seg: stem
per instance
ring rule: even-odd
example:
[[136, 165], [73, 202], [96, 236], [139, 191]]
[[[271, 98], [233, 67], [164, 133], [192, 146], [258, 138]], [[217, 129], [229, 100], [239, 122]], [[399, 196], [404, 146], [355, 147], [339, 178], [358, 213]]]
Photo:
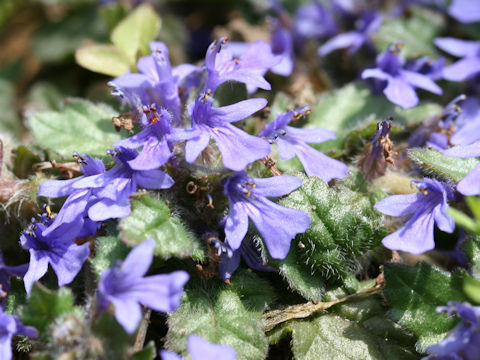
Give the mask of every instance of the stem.
[[332, 301], [315, 303], [310, 302], [303, 304], [292, 305], [280, 310], [273, 310], [268, 312], [263, 315], [263, 329], [266, 333], [278, 325], [289, 320], [306, 318], [320, 311], [325, 310], [337, 304], [342, 303], [348, 300], [362, 296], [377, 293], [383, 289], [383, 285], [375, 285], [375, 286], [360, 292], [346, 296], [344, 298]]
[[138, 330], [133, 348], [134, 352], [137, 352], [142, 350], [144, 345], [145, 340], [149, 324], [150, 324], [150, 318], [152, 310], [151, 309], [147, 309], [144, 314], [143, 318], [141, 322]]

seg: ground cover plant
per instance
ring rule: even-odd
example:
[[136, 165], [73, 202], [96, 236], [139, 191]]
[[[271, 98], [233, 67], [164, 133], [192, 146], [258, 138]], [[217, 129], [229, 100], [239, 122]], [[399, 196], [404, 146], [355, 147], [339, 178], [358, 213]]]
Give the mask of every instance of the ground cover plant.
[[351, 1], [209, 0], [96, 1], [92, 0], [7, 0], [0, 2], [0, 254], [0, 359], [400, 359], [480, 359], [480, 2], [470, 0]]

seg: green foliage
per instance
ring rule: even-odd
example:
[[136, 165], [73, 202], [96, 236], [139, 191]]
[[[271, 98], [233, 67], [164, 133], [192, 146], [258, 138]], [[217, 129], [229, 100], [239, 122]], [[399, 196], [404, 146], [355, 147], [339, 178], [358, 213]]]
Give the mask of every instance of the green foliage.
[[352, 179], [356, 175], [350, 175], [349, 179], [335, 189], [331, 188], [319, 178], [302, 176], [303, 182], [301, 187], [280, 201], [280, 205], [305, 211], [311, 218], [311, 227], [304, 233], [298, 235], [291, 245], [290, 251], [286, 259], [282, 261], [275, 261], [279, 267], [280, 272], [288, 282], [291, 287], [307, 299], [315, 301], [320, 300], [322, 287], [326, 281], [343, 279], [349, 274], [357, 270], [357, 260], [369, 250], [379, 245], [381, 240], [385, 235], [385, 231], [381, 222], [382, 216], [373, 209], [372, 202], [367, 194], [351, 190], [348, 186], [350, 182], [357, 181]]
[[138, 57], [150, 54], [149, 43], [156, 38], [161, 25], [161, 20], [149, 4], [143, 4], [139, 6], [116, 26], [111, 35], [111, 40], [113, 44], [125, 54], [130, 64], [135, 65]]
[[158, 256], [166, 258], [173, 257], [192, 257], [200, 261], [204, 259], [205, 254], [200, 242], [191, 232], [186, 229], [179, 217], [171, 213], [170, 209], [164, 201], [153, 198], [148, 195], [144, 195], [131, 199], [132, 213], [128, 216], [120, 221], [120, 239], [130, 246], [134, 246], [149, 238], [155, 239], [155, 247], [154, 254]]
[[58, 22], [51, 22], [42, 27], [36, 32], [32, 42], [32, 49], [37, 58], [42, 62], [47, 63], [55, 63], [60, 62], [73, 55], [76, 49], [87, 39], [92, 40], [101, 41], [105, 35], [105, 30], [99, 18], [95, 8], [87, 6], [83, 6], [75, 8]]
[[89, 45], [77, 50], [75, 54], [75, 57], [78, 64], [83, 67], [94, 72], [100, 73], [114, 77], [127, 73], [130, 68], [129, 61], [123, 52], [113, 45]]
[[69, 97], [60, 111], [31, 112], [27, 114], [27, 122], [36, 143], [44, 148], [51, 149], [57, 152], [62, 156], [68, 158], [72, 157], [72, 152], [87, 153], [93, 157], [106, 158], [105, 150], [113, 145], [113, 143], [121, 139], [120, 134], [115, 131], [111, 121], [112, 117], [118, 115], [118, 112], [106, 104], [95, 104], [85, 100]]
[[418, 337], [417, 348], [421, 352], [427, 347], [443, 339], [446, 334], [456, 323], [457, 319], [436, 312], [436, 307], [446, 305], [448, 301], [467, 301], [462, 289], [463, 285], [464, 273], [460, 272], [452, 274], [441, 271], [425, 263], [419, 263], [414, 267], [398, 264], [385, 264], [385, 276], [386, 286], [383, 294], [391, 307], [390, 318]]
[[350, 83], [342, 88], [320, 95], [316, 104], [314, 105], [308, 122], [305, 127], [308, 128], [323, 128], [331, 130], [335, 132], [337, 136], [337, 140], [329, 140], [314, 147], [325, 152], [335, 151], [336, 152], [344, 150], [344, 141], [348, 135], [363, 129], [372, 123], [375, 123], [391, 116], [395, 119], [392, 125], [404, 128], [409, 125], [417, 124], [438, 114], [441, 112], [441, 107], [435, 104], [424, 102], [413, 108], [405, 109], [391, 103], [382, 95], [373, 95], [369, 89], [362, 83]]
[[[269, 333], [269, 343], [274, 343], [286, 336], [290, 336], [293, 355], [298, 360], [330, 359], [335, 360], [352, 359], [376, 359], [380, 360], [387, 359], [418, 359], [419, 355], [415, 353], [413, 346], [415, 342], [415, 338], [407, 333], [396, 324], [386, 317], [386, 308], [382, 305], [379, 297], [373, 295], [364, 298], [360, 298], [336, 305], [325, 311], [308, 319], [298, 320], [291, 320], [279, 326]], [[325, 298], [336, 299], [347, 295], [342, 291], [334, 291], [335, 294], [327, 293]]]
[[14, 314], [15, 312], [20, 306], [25, 304], [27, 299], [23, 281], [21, 278], [15, 277], [11, 277], [11, 287], [9, 291], [8, 290], [8, 295], [6, 299], [6, 307], [5, 312], [10, 314]]
[[57, 318], [61, 315], [75, 311], [75, 308], [73, 302], [73, 296], [71, 290], [65, 287], [61, 288], [57, 291], [51, 291], [39, 283], [35, 283], [30, 296], [26, 305], [20, 309], [19, 317], [23, 324], [33, 326], [38, 330], [40, 337], [45, 337], [49, 336], [48, 326]]
[[150, 341], [145, 348], [140, 351], [137, 352], [132, 355], [132, 360], [151, 360], [155, 358], [156, 356], [156, 350], [155, 345], [153, 341]]
[[131, 357], [127, 355], [130, 349], [130, 346], [133, 341], [133, 336], [126, 333], [122, 326], [117, 322], [113, 315], [105, 311], [92, 325], [92, 331], [96, 338], [101, 342], [104, 355], [102, 358], [107, 359], [115, 359], [124, 360], [131, 359]]
[[115, 261], [124, 259], [128, 254], [128, 249], [120, 240], [117, 236], [109, 235], [111, 236], [106, 236], [98, 237], [95, 243], [95, 257], [91, 261], [93, 270], [98, 278], [99, 278], [104, 270], [112, 267]]
[[188, 335], [195, 334], [211, 342], [232, 346], [236, 351], [238, 360], [252, 359], [251, 360], [263, 359], [267, 356], [268, 344], [267, 339], [261, 328], [262, 324], [262, 314], [265, 309], [273, 300], [273, 291], [268, 283], [254, 274], [239, 269], [231, 279], [231, 286], [224, 284], [219, 281], [210, 281], [203, 286], [199, 280], [191, 279], [187, 286], [185, 295], [182, 301], [182, 305], [173, 313], [169, 315], [169, 330], [167, 334], [166, 348], [185, 355]]
[[458, 182], [474, 169], [478, 162], [478, 160], [471, 158], [466, 159], [462, 158], [451, 157], [445, 156], [438, 151], [431, 149], [421, 149], [417, 148], [415, 149], [411, 149], [407, 152], [410, 158], [422, 167], [455, 182]]
[[466, 295], [471, 302], [478, 304], [480, 304], [480, 238], [477, 234], [477, 236], [470, 236], [462, 245], [462, 250], [469, 260], [470, 270], [472, 277], [468, 276], [464, 279], [463, 289]]
[[12, 106], [14, 103], [15, 90], [14, 86], [11, 82], [1, 79], [0, 80], [0, 106], [2, 110], [0, 113], [0, 133], [7, 133], [17, 138], [20, 136], [22, 130], [20, 121], [14, 106]]
[[385, 51], [390, 43], [394, 41], [404, 41], [403, 55], [409, 58], [424, 56], [436, 57], [437, 52], [433, 44], [434, 38], [438, 36], [445, 23], [444, 17], [438, 12], [420, 7], [413, 7], [413, 15], [407, 18], [400, 17], [393, 19], [385, 19], [379, 30], [372, 35], [376, 48], [379, 53]]

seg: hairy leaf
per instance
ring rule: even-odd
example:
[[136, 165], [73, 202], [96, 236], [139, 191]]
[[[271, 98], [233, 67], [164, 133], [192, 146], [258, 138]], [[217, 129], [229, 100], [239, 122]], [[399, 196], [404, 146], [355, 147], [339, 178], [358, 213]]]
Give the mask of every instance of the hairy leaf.
[[96, 244], [95, 251], [95, 257], [91, 259], [92, 267], [97, 277], [100, 277], [104, 270], [110, 268], [114, 265], [115, 261], [123, 259], [127, 256], [128, 252], [128, 248], [123, 244], [117, 236], [105, 236], [101, 237], [98, 237], [95, 243]]
[[385, 264], [385, 274], [386, 286], [383, 294], [391, 307], [390, 318], [418, 337], [417, 347], [421, 352], [427, 347], [443, 339], [446, 334], [455, 324], [457, 320], [444, 314], [436, 312], [436, 307], [446, 305], [448, 301], [465, 301], [466, 298], [462, 291], [464, 272], [459, 272], [452, 274], [443, 272], [425, 263], [421, 263], [413, 267], [400, 264]]
[[1, 79], [0, 80], [0, 107], [3, 109], [0, 113], [0, 133], [9, 133], [15, 137], [19, 137], [21, 133], [21, 123], [13, 105], [14, 103], [15, 90], [14, 86], [11, 82]]
[[404, 45], [402, 53], [408, 58], [423, 56], [427, 56], [436, 57], [437, 52], [433, 44], [434, 38], [438, 36], [441, 30], [445, 24], [445, 20], [440, 13], [420, 7], [414, 7], [413, 15], [407, 18], [401, 17], [393, 19], [386, 19], [378, 30], [372, 36], [374, 40], [376, 49], [379, 53], [385, 51], [392, 41], [402, 41]]
[[435, 172], [435, 173], [453, 181], [458, 182], [474, 169], [478, 162], [475, 158], [468, 158], [468, 159], [445, 156], [438, 151], [430, 149], [417, 149], [410, 149], [408, 152], [409, 157], [418, 164], [425, 169]]
[[237, 271], [231, 279], [231, 286], [212, 280], [202, 286], [199, 281], [190, 281], [187, 286], [185, 295], [181, 306], [173, 313], [169, 315], [169, 329], [165, 346], [168, 349], [185, 355], [187, 339], [190, 334], [196, 334], [211, 342], [232, 346], [236, 351], [238, 360], [252, 360], [263, 359], [267, 356], [268, 344], [267, 339], [261, 328], [262, 324], [262, 314], [267, 305], [273, 301], [273, 292], [268, 283], [255, 275], [244, 271]]
[[70, 158], [75, 150], [80, 154], [87, 153], [93, 157], [106, 157], [105, 151], [113, 145], [113, 143], [120, 139], [120, 134], [115, 131], [111, 121], [112, 117], [118, 115], [117, 111], [105, 104], [96, 104], [82, 99], [70, 98], [66, 102], [63, 108], [59, 111], [29, 112], [27, 115], [27, 122], [36, 143], [45, 148], [54, 150], [64, 157]]
[[150, 54], [149, 43], [155, 39], [160, 28], [161, 23], [160, 19], [151, 6], [147, 4], [144, 4], [139, 6], [129, 15], [125, 18], [116, 26], [111, 35], [112, 42], [122, 51], [123, 51], [131, 65], [135, 65], [138, 57]]
[[281, 205], [305, 211], [311, 217], [311, 227], [304, 233], [298, 235], [291, 245], [290, 252], [285, 260], [275, 262], [279, 266], [279, 270], [292, 288], [309, 300], [320, 301], [321, 291], [325, 282], [343, 279], [357, 270], [357, 260], [369, 250], [379, 245], [381, 240], [385, 236], [385, 231], [381, 222], [382, 216], [373, 209], [372, 201], [367, 194], [351, 190], [348, 186], [357, 181], [350, 179], [356, 175], [350, 175], [338, 189], [331, 188], [319, 178], [302, 176], [303, 182], [302, 186], [280, 201]]
[[185, 227], [179, 217], [173, 214], [167, 204], [161, 200], [146, 196], [140, 196], [131, 200], [132, 209], [132, 213], [120, 221], [120, 238], [130, 246], [134, 246], [150, 238], [155, 239], [155, 255], [162, 257], [192, 257], [201, 261], [205, 256], [204, 252], [199, 240], [189, 231]]
[[342, 150], [344, 146], [344, 142], [347, 136], [352, 133], [363, 129], [372, 123], [375, 123], [391, 116], [394, 118], [393, 127], [402, 127], [419, 123], [424, 120], [441, 113], [441, 106], [430, 103], [421, 103], [416, 107], [408, 109], [404, 109], [391, 103], [382, 95], [373, 95], [364, 83], [351, 83], [337, 90], [320, 95], [317, 102], [312, 108], [312, 112], [305, 127], [308, 128], [323, 128], [331, 130], [335, 132], [337, 136], [337, 140], [329, 140], [314, 147], [325, 152]]
[[70, 289], [64, 287], [55, 292], [48, 289], [39, 283], [35, 283], [28, 301], [27, 305], [20, 309], [19, 317], [23, 324], [34, 326], [38, 331], [41, 337], [47, 336], [49, 332], [48, 329], [49, 325], [59, 316], [66, 313], [73, 312], [75, 309], [73, 302], [73, 295]]
[[[269, 343], [275, 343], [286, 336], [290, 336], [292, 349], [295, 359], [299, 360], [328, 359], [338, 360], [349, 359], [376, 359], [380, 360], [387, 359], [418, 359], [419, 355], [415, 353], [413, 346], [415, 342], [415, 338], [407, 333], [396, 324], [385, 316], [386, 310], [378, 296], [372, 296], [360, 298], [337, 305], [319, 314], [307, 319], [299, 320], [291, 320], [275, 329], [269, 333]], [[328, 292], [325, 296], [326, 300], [333, 300], [346, 295], [344, 291]]]

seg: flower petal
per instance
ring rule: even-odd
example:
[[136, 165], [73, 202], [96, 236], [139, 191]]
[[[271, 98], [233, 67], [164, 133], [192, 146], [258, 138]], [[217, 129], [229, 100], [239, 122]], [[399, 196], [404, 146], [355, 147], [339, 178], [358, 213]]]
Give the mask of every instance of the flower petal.
[[374, 208], [379, 211], [386, 215], [393, 216], [406, 216], [414, 214], [418, 210], [421, 199], [422, 194], [418, 193], [402, 195], [393, 195], [386, 198], [375, 204]]
[[318, 49], [318, 53], [320, 56], [324, 56], [335, 50], [349, 47], [354, 46], [358, 48], [365, 41], [366, 37], [362, 33], [355, 31], [351, 31], [335, 36], [329, 40]]
[[383, 245], [390, 250], [398, 250], [408, 252], [414, 254], [420, 254], [433, 249], [435, 246], [433, 234], [434, 234], [434, 218], [433, 213], [424, 213], [417, 217], [415, 215], [402, 227], [382, 240]]
[[468, 175], [459, 182], [457, 186], [457, 190], [462, 194], [466, 196], [480, 195], [480, 163]]
[[234, 203], [230, 202], [229, 212], [226, 219], [225, 226], [225, 236], [226, 242], [231, 246], [232, 250], [236, 250], [240, 247], [241, 243], [247, 232], [248, 228], [248, 217], [246, 209], [247, 205], [240, 202], [236, 202]]
[[33, 283], [38, 280], [44, 276], [48, 269], [48, 258], [43, 252], [30, 249], [30, 261], [28, 270], [25, 275], [23, 279], [26, 292], [30, 294]]
[[202, 132], [198, 136], [191, 139], [186, 143], [185, 150], [185, 158], [188, 163], [193, 163], [204, 149], [208, 146], [210, 139], [210, 135], [208, 131], [202, 129]]
[[111, 300], [114, 306], [115, 310], [115, 317], [120, 324], [124, 328], [127, 333], [132, 334], [137, 328], [141, 320], [142, 316], [141, 307], [135, 300], [127, 298], [112, 298]]
[[270, 144], [264, 139], [251, 135], [230, 124], [225, 124], [224, 126], [220, 127], [216, 130], [212, 131], [212, 135], [221, 153], [224, 166], [232, 170], [239, 171], [244, 169], [248, 164], [267, 156], [270, 152]]
[[409, 83], [414, 86], [431, 92], [440, 95], [442, 94], [442, 89], [429, 77], [425, 75], [418, 73], [406, 70], [401, 70], [400, 73], [402, 78]]
[[271, 197], [277, 197], [282, 196], [288, 194], [298, 188], [302, 185], [302, 180], [294, 176], [288, 175], [282, 175], [280, 176], [275, 176], [268, 178], [256, 178], [254, 192], [262, 196]]
[[475, 56], [480, 49], [480, 42], [474, 41], [470, 41], [453, 38], [437, 38], [434, 40], [434, 44], [441, 49], [446, 52], [457, 57]]
[[331, 158], [319, 151], [303, 143], [295, 146], [296, 153], [308, 176], [315, 176], [319, 177], [326, 182], [328, 182], [334, 178], [340, 179], [346, 177], [348, 170], [348, 166], [337, 160]]
[[407, 83], [407, 82], [400, 78], [391, 77], [388, 81], [387, 87], [384, 89], [384, 93], [389, 100], [394, 103], [404, 108], [410, 108], [416, 106], [418, 102], [418, 98], [412, 86]]
[[442, 73], [444, 78], [448, 80], [455, 81], [463, 81], [471, 78], [476, 74], [480, 73], [480, 59], [475, 57], [467, 57], [451, 65], [444, 68]]

